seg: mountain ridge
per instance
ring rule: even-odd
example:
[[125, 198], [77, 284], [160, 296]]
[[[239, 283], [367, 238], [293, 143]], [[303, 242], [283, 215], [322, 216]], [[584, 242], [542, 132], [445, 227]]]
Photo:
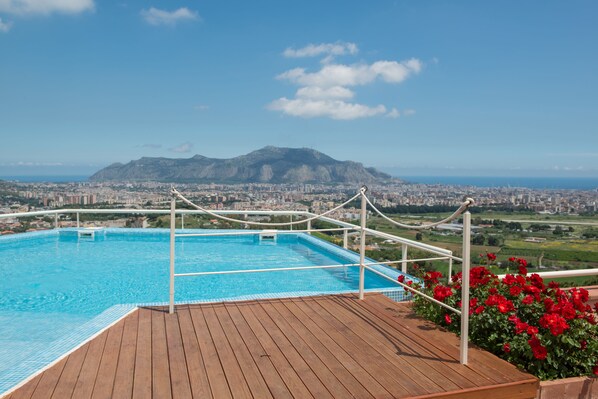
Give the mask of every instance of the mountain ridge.
[[116, 162], [100, 170], [90, 177], [90, 181], [152, 181], [234, 183], [351, 183], [363, 184], [395, 180], [389, 175], [370, 167], [366, 168], [361, 163], [352, 161], [339, 161], [319, 151], [308, 148], [292, 148], [268, 146], [243, 155], [227, 159], [209, 158], [198, 154], [188, 158], [144, 157], [125, 163]]

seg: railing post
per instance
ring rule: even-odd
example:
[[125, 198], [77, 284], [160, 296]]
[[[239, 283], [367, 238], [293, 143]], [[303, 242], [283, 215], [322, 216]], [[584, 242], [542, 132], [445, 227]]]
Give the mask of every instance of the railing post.
[[343, 232], [343, 248], [346, 249], [348, 248], [348, 231], [346, 228]]
[[291, 232], [293, 229], [293, 223], [292, 225], [293, 221], [293, 216], [291, 213], [290, 218], [290, 224], [291, 222], [290, 227]]
[[175, 221], [176, 215], [175, 211], [176, 205], [176, 198], [173, 194], [171, 199], [170, 222], [170, 278], [169, 301], [169, 312], [170, 314], [174, 313], [174, 293], [175, 285], [174, 287], [175, 271]]
[[359, 299], [362, 300], [364, 299], [364, 290], [365, 268], [364, 264], [365, 262], [365, 253], [366, 221], [366, 206], [367, 204], [365, 194], [367, 189], [365, 186], [361, 188], [361, 217], [360, 224], [361, 228], [360, 233], [360, 259], [359, 282]]
[[308, 220], [307, 225], [308, 234], [311, 235], [311, 220]]
[[181, 230], [184, 230], [184, 215], [185, 214], [181, 213]]
[[408, 252], [408, 248], [407, 244], [403, 243], [402, 246], [402, 255], [401, 270], [403, 273], [407, 273], [407, 268]]
[[77, 224], [76, 225], [78, 229], [80, 226], [80, 215], [78, 211], [76, 214], [76, 222]]
[[55, 215], [54, 228], [57, 229], [58, 227], [58, 213], [55, 213]]
[[468, 340], [469, 318], [469, 294], [470, 260], [471, 219], [471, 215], [469, 211], [466, 211], [463, 215], [463, 229], [462, 280], [461, 284], [462, 288], [461, 303], [461, 325], [460, 358], [460, 363], [464, 365], [468, 363]]
[[[447, 274], [448, 284], [451, 284], [452, 272], [453, 263], [453, 259], [451, 258], [449, 258], [448, 263], [448, 272]], [[451, 252], [451, 257], [453, 254], [451, 250]]]

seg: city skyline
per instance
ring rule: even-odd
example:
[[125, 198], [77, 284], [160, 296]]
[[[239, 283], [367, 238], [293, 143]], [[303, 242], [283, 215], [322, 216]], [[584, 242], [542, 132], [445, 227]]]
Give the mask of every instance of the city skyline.
[[113, 162], [125, 162], [145, 156], [188, 158], [195, 154], [228, 159], [269, 145], [313, 148], [339, 160], [353, 160], [397, 175], [598, 176], [597, 98], [598, 78], [594, 72], [598, 57], [593, 41], [598, 31], [593, 21], [598, 5], [590, 1], [481, 4], [474, 2], [445, 3], [383, 2], [368, 5], [357, 2], [304, 2], [296, 4], [230, 2], [226, 3], [167, 1], [104, 4], [93, 0], [50, 0], [42, 3], [8, 0], [0, 3], [0, 88], [0, 175], [56, 174], [87, 175]]

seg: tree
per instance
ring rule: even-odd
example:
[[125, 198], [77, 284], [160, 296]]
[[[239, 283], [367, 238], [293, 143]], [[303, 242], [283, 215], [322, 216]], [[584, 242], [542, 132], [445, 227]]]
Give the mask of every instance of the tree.
[[489, 236], [488, 239], [488, 245], [493, 246], [499, 246], [500, 244], [500, 239], [494, 236]]
[[481, 235], [475, 235], [472, 239], [472, 244], [475, 245], [484, 245], [485, 241], [485, 237], [484, 236], [480, 234]]
[[423, 240], [423, 236], [421, 232], [418, 232], [415, 237], [417, 241], [421, 241]]

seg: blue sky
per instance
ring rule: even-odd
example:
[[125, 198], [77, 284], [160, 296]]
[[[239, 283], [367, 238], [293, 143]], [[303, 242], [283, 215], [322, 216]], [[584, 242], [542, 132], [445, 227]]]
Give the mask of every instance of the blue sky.
[[400, 174], [477, 175], [598, 176], [598, 23], [597, 1], [504, 1], [498, 2], [448, 1], [186, 1], [0, 0], [0, 175], [39, 174], [87, 174], [115, 161], [124, 162], [144, 156], [189, 157], [196, 154], [227, 159], [268, 145], [315, 148], [339, 160], [353, 160]]

